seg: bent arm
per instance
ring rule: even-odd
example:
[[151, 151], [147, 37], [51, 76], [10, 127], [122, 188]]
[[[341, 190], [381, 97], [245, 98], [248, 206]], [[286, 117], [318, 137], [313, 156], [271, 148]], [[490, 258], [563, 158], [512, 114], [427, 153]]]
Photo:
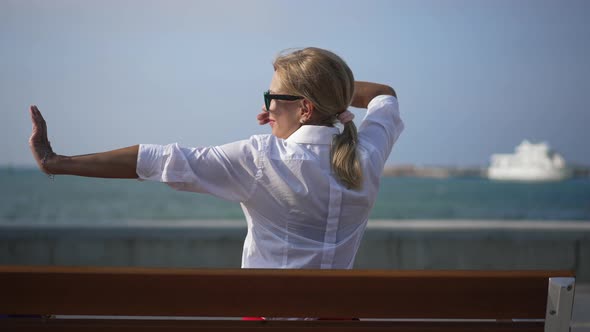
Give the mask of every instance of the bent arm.
[[395, 90], [389, 86], [381, 84], [376, 83], [359, 81], [355, 81], [354, 94], [351, 102], [351, 106], [359, 108], [367, 108], [370, 101], [377, 96], [382, 95], [391, 95], [397, 98]]
[[49, 142], [47, 132], [47, 125], [40, 112], [36, 106], [30, 106], [30, 112], [32, 123], [32, 133], [29, 140], [29, 145], [34, 158], [41, 170], [48, 174], [62, 174], [92, 177], [111, 178], [138, 178], [136, 171], [137, 161], [139, 146], [137, 145], [111, 151], [100, 153], [76, 156], [62, 156], [54, 153]]

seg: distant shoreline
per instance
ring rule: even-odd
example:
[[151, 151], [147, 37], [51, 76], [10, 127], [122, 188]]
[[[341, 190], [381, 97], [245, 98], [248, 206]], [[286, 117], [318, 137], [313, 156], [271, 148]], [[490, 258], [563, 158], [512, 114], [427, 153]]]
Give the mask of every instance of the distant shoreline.
[[[409, 164], [407, 165], [386, 165], [382, 176], [393, 177], [409, 177], [432, 178], [487, 178], [487, 173], [488, 167], [484, 167], [474, 166], [470, 167], [452, 166], [418, 166]], [[586, 166], [571, 166], [573, 173], [572, 178], [590, 178], [590, 167]]]

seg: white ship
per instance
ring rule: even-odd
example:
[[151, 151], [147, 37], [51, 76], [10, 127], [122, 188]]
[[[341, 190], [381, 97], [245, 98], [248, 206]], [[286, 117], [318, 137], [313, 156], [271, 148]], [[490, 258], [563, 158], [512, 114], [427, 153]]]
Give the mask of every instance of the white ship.
[[544, 142], [535, 144], [525, 140], [516, 147], [514, 154], [493, 154], [491, 157], [491, 165], [488, 169], [488, 178], [494, 180], [527, 181], [559, 181], [567, 178], [571, 176], [572, 172], [567, 166], [563, 157], [550, 149], [548, 144]]

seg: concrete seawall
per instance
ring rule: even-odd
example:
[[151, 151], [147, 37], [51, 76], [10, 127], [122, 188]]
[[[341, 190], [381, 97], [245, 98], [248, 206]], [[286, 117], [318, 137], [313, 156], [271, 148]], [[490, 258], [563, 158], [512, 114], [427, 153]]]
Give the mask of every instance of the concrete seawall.
[[[590, 282], [590, 221], [468, 221], [421, 220], [393, 221], [371, 220], [368, 227], [356, 260], [355, 268], [388, 269], [567, 269], [576, 271], [578, 282]], [[124, 224], [94, 225], [44, 225], [0, 224], [0, 264], [29, 265], [109, 266], [181, 267], [198, 267], [221, 268], [240, 266], [242, 245], [246, 233], [245, 222], [216, 220], [204, 221], [131, 222]]]

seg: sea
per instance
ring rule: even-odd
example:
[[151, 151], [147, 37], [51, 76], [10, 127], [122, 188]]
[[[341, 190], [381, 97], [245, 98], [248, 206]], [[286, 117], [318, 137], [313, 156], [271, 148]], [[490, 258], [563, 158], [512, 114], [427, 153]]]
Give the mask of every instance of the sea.
[[[133, 180], [100, 179], [71, 176], [57, 176], [52, 180], [36, 169], [0, 168], [0, 224], [81, 224], [118, 223], [122, 221], [213, 220], [219, 219], [243, 222], [244, 217], [239, 204], [225, 201], [208, 195], [176, 191], [161, 183]], [[500, 182], [479, 178], [448, 178], [444, 179], [426, 178], [383, 177], [378, 198], [370, 215], [371, 219], [390, 220], [426, 219], [431, 220], [563, 220], [590, 221], [590, 178], [577, 178], [559, 182], [539, 183]]]

